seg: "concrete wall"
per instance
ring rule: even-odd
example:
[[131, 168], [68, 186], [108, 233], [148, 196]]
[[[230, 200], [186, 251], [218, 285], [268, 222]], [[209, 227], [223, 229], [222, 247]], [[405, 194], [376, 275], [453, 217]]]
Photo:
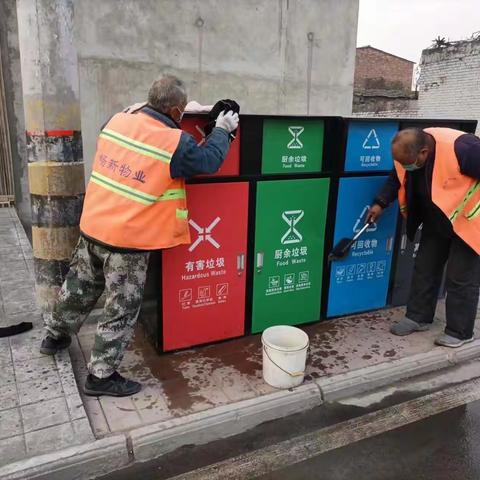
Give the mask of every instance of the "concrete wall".
[[0, 5], [0, 43], [2, 64], [6, 91], [7, 113], [9, 124], [13, 162], [15, 189], [15, 203], [20, 218], [27, 231], [31, 223], [31, 213], [28, 183], [25, 128], [19, 48], [16, 0], [1, 0]]
[[358, 8], [358, 0], [244, 0], [240, 1], [208, 0], [83, 0], [76, 4], [75, 19], [80, 72], [80, 87], [85, 166], [88, 178], [99, 128], [113, 113], [134, 102], [144, 100], [151, 82], [162, 72], [173, 73], [185, 80], [189, 89], [189, 97], [205, 104], [227, 97], [238, 99], [244, 113], [346, 115], [351, 114]]

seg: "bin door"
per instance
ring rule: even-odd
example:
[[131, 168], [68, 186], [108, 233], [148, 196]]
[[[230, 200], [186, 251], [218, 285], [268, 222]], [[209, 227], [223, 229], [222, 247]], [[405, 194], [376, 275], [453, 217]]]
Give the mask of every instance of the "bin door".
[[349, 172], [389, 171], [393, 168], [393, 161], [391, 153], [391, 142], [398, 130], [399, 122], [383, 122], [379, 121], [373, 122], [358, 120], [360, 121], [350, 121], [348, 128], [348, 136], [344, 171]]
[[301, 180], [264, 181], [257, 183], [256, 223], [255, 240], [252, 332], [259, 332], [272, 325], [285, 324], [292, 325], [320, 320], [320, 311], [325, 229], [326, 216], [328, 205], [329, 179], [307, 179]]
[[[385, 210], [379, 222], [367, 230], [354, 244], [347, 258], [341, 261], [332, 262], [331, 269], [327, 313], [328, 317], [381, 308], [386, 305], [397, 218], [398, 208], [396, 204]], [[339, 187], [334, 238], [334, 245], [343, 238], [351, 238], [359, 231], [364, 224], [366, 213], [373, 199], [388, 177], [341, 178]]]
[[320, 172], [322, 168], [324, 133], [324, 121], [319, 119], [291, 118], [293, 119], [264, 119], [263, 132], [262, 163], [262, 174], [272, 174], [279, 173], [292, 174], [312, 172]]
[[163, 251], [162, 259], [163, 337], [163, 350], [173, 350], [243, 335], [244, 331], [247, 239], [248, 217], [248, 182], [235, 183], [199, 184], [186, 186], [189, 210], [189, 221], [192, 241], [190, 245], [177, 247]]
[[[218, 171], [218, 172], [210, 176], [216, 177], [221, 176], [238, 176], [240, 172], [240, 126], [237, 131], [235, 140], [231, 143], [229, 152], [224, 162]], [[188, 116], [181, 121], [181, 129], [193, 135], [197, 142], [201, 144], [204, 140], [203, 130], [205, 126], [210, 120], [205, 117], [192, 117]]]

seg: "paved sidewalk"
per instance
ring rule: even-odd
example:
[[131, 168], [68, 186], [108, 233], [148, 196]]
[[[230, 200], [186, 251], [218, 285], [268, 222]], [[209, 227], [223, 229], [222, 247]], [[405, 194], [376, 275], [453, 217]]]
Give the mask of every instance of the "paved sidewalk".
[[[278, 391], [265, 383], [262, 378], [262, 352], [260, 335], [251, 336], [181, 352], [159, 355], [144, 338], [142, 328], [138, 327], [133, 345], [127, 352], [121, 367], [121, 374], [141, 381], [144, 387], [140, 393], [132, 397], [120, 399], [105, 397], [99, 399], [83, 398], [96, 435], [100, 437], [115, 432], [124, 432], [154, 423], [169, 420], [263, 396]], [[328, 321], [304, 327], [310, 338], [311, 343], [305, 384], [317, 383], [321, 385], [350, 372], [368, 370], [384, 364], [394, 365], [407, 359], [439, 352], [448, 354], [449, 350], [434, 346], [433, 339], [442, 332], [444, 324], [444, 303], [440, 302], [436, 320], [431, 330], [404, 337], [395, 337], [388, 332], [391, 324], [403, 316], [404, 308], [395, 308]], [[94, 338], [95, 325], [85, 325], [71, 351], [74, 368], [82, 382], [86, 374], [85, 363], [88, 359]]]
[[33, 260], [31, 247], [14, 209], [0, 208], [0, 327], [27, 321], [34, 323], [34, 329], [23, 334], [0, 339], [0, 466], [19, 460], [95, 440], [76, 385], [68, 352], [52, 357], [42, 356], [39, 352], [39, 344], [42, 337], [42, 320], [35, 301], [33, 273]]

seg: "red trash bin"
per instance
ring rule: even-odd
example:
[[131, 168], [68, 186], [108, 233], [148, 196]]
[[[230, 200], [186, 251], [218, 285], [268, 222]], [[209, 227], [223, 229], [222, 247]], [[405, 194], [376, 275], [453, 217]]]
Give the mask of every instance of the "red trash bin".
[[[235, 140], [231, 144], [229, 152], [224, 162], [218, 172], [213, 175], [214, 177], [221, 176], [237, 176], [240, 172], [240, 126], [237, 131]], [[181, 123], [181, 129], [187, 132], [194, 136], [198, 143], [202, 142], [204, 138], [202, 133], [205, 126], [209, 121], [206, 117], [189, 117], [184, 118]]]
[[168, 351], [244, 335], [245, 307], [249, 184], [245, 182], [231, 183], [199, 184], [187, 185], [187, 193], [189, 212], [189, 222], [192, 239], [191, 245], [176, 247], [162, 252], [162, 306], [163, 350]]

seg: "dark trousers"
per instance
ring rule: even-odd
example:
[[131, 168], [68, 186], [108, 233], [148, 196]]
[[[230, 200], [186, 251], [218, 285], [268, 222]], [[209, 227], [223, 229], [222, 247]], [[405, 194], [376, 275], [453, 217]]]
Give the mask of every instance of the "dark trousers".
[[472, 338], [479, 297], [480, 273], [480, 257], [462, 240], [456, 235], [445, 236], [424, 227], [418, 253], [416, 258], [406, 316], [413, 321], [424, 323], [432, 323], [434, 316], [445, 264], [448, 260], [446, 275], [446, 287], [447, 291], [446, 304], [446, 326], [445, 333], [460, 339]]

